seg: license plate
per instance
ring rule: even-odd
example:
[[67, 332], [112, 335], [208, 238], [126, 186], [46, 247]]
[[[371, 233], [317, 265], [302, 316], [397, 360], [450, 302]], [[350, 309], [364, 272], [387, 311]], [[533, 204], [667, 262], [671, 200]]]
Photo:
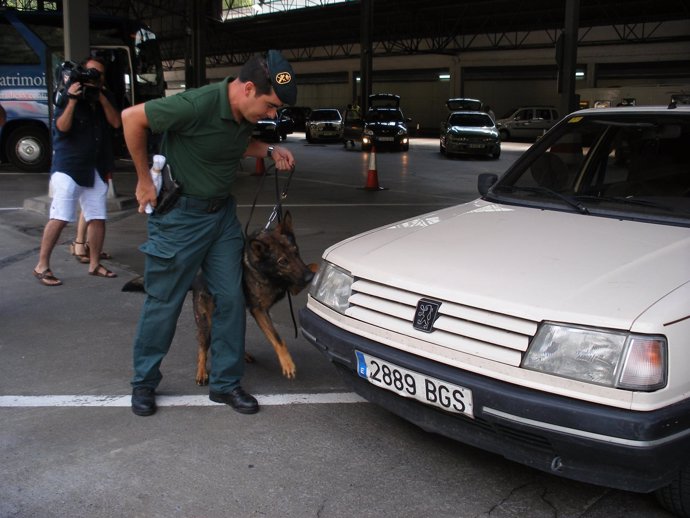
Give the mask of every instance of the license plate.
[[378, 137], [378, 140], [382, 142], [392, 142], [394, 141], [394, 137]]
[[480, 149], [484, 148], [484, 145], [482, 144], [471, 144], [467, 147], [474, 149]]
[[357, 362], [357, 372], [360, 377], [367, 379], [370, 383], [395, 393], [403, 397], [411, 398], [426, 404], [440, 408], [446, 411], [473, 417], [473, 410], [472, 393], [470, 389], [456, 385], [403, 368], [397, 365], [359, 351], [355, 351]]

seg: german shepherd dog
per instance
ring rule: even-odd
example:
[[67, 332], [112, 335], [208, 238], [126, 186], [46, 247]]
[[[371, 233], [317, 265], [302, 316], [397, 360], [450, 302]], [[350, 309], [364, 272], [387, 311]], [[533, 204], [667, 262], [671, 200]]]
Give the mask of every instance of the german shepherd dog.
[[[288, 293], [296, 295], [310, 283], [318, 267], [314, 262], [307, 266], [300, 257], [293, 230], [291, 214], [287, 211], [282, 221], [272, 230], [261, 229], [247, 236], [243, 254], [243, 286], [246, 306], [275, 351], [281, 366], [283, 375], [289, 379], [295, 379], [296, 368], [285, 341], [276, 330], [269, 313], [270, 308]], [[193, 307], [197, 331], [198, 348], [197, 353], [197, 366], [195, 380], [198, 385], [208, 385], [207, 359], [211, 338], [212, 315], [215, 307], [212, 296], [208, 290], [202, 274], [198, 274], [191, 287], [193, 295]], [[138, 278], [124, 285], [123, 291], [143, 291], [143, 279]], [[254, 359], [245, 353], [245, 360], [250, 362]]]

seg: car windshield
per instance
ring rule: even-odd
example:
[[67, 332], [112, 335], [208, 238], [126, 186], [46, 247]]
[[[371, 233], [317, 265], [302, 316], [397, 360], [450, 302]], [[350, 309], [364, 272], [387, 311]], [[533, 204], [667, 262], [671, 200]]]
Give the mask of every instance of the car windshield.
[[373, 110], [368, 113], [367, 118], [367, 122], [401, 122], [404, 120], [402, 114], [399, 110]]
[[310, 119], [316, 121], [316, 120], [321, 121], [338, 121], [342, 118], [337, 110], [314, 110], [311, 114]]
[[571, 115], [567, 121], [545, 136], [518, 160], [494, 186], [487, 197], [507, 202], [560, 210], [573, 210], [583, 214], [690, 225], [690, 119], [690, 112], [674, 113], [645, 112], [639, 113], [615, 113], [611, 111], [605, 114]]
[[494, 125], [493, 121], [488, 115], [476, 114], [466, 114], [458, 113], [456, 114], [452, 114], [449, 119], [449, 125], [454, 126], [477, 127], [493, 127]]

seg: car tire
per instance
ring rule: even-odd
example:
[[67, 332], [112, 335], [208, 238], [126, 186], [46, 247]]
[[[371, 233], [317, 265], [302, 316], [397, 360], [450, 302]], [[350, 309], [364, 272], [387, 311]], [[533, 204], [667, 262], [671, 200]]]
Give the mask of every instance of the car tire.
[[499, 148], [490, 155], [492, 159], [497, 159], [500, 157], [501, 153], [501, 149]]
[[22, 126], [15, 129], [11, 132], [7, 140], [5, 151], [8, 160], [16, 167], [24, 171], [31, 172], [47, 172], [50, 166], [51, 158], [49, 137], [47, 130], [41, 127], [33, 125], [34, 126]]
[[404, 145], [401, 148], [401, 149], [403, 152], [407, 152], [409, 149], [409, 143]]
[[670, 484], [656, 491], [655, 495], [659, 503], [667, 510], [677, 516], [686, 518], [690, 518], [690, 464], [681, 468], [675, 480]]
[[444, 155], [446, 154], [446, 150], [444, 146], [442, 145], [439, 146], [440, 150], [440, 152], [443, 156]]
[[310, 132], [308, 129], [306, 132], [306, 139], [308, 143], [313, 143], [314, 141], [313, 137], [312, 137]]

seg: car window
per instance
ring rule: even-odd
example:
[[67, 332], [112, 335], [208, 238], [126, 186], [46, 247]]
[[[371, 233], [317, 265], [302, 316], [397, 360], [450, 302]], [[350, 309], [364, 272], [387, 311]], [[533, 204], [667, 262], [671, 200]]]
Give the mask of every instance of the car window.
[[530, 120], [532, 117], [532, 111], [531, 109], [528, 109], [524, 110], [519, 110], [516, 114], [514, 118], [516, 119], [514, 120]]
[[310, 120], [331, 121], [339, 121], [341, 118], [340, 113], [336, 110], [315, 110], [311, 113]]
[[551, 110], [547, 109], [538, 109], [537, 108], [535, 117], [539, 119], [551, 120]]
[[473, 127], [493, 127], [494, 125], [493, 121], [488, 115], [476, 114], [458, 114], [460, 113], [450, 115], [449, 124], [451, 125]]
[[496, 185], [493, 192], [517, 203], [543, 205], [560, 210], [570, 210], [557, 195], [569, 198], [581, 212], [610, 216], [649, 219], [690, 225], [690, 147], [690, 117], [633, 114], [629, 116], [607, 115], [570, 118], [567, 124], [559, 126], [560, 131], [548, 134], [516, 163]]
[[402, 113], [398, 110], [372, 110], [367, 116], [367, 122], [400, 122], [404, 121]]

